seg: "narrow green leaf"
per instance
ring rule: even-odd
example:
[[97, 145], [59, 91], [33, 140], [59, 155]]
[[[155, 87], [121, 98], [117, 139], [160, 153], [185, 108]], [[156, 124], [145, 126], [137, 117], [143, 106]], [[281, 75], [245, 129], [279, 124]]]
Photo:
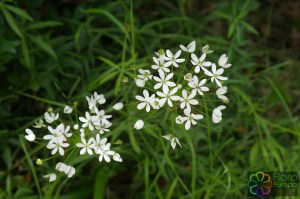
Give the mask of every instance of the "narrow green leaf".
[[168, 190], [167, 194], [165, 198], [167, 199], [171, 199], [173, 194], [178, 181], [178, 178], [175, 178], [175, 179], [170, 186]]
[[255, 28], [251, 25], [250, 24], [243, 21], [242, 24], [246, 29], [247, 30], [252, 33], [256, 35], [260, 35], [259, 34]]
[[30, 15], [29, 15], [24, 11], [21, 9], [20, 8], [8, 5], [4, 5], [5, 9], [6, 8], [17, 15], [21, 17], [30, 21], [34, 21], [33, 20]]
[[38, 47], [44, 51], [56, 60], [57, 60], [57, 56], [56, 54], [50, 45], [43, 40], [41, 36], [34, 36], [27, 34], [27, 35], [33, 43], [35, 43]]
[[27, 30], [34, 30], [46, 28], [60, 26], [64, 25], [62, 24], [64, 23], [57, 21], [41, 21], [43, 22], [39, 22], [29, 25], [27, 28]]
[[29, 69], [31, 68], [31, 64], [30, 55], [27, 43], [26, 38], [22, 38], [21, 41], [21, 47], [24, 58], [25, 66]]
[[38, 178], [36, 172], [36, 170], [31, 159], [24, 142], [24, 138], [20, 137], [19, 138], [19, 142], [24, 152], [26, 158], [28, 162], [30, 168], [32, 172], [33, 177], [36, 185], [36, 187], [38, 191], [40, 198], [42, 198], [42, 194]]
[[105, 10], [101, 9], [87, 9], [89, 10], [85, 10], [85, 13], [102, 14], [104, 15], [111, 20], [114, 24], [118, 26], [122, 32], [126, 35], [127, 38], [129, 38], [128, 32], [127, 31], [124, 25], [113, 15], [109, 12]]
[[94, 199], [100, 199], [104, 198], [104, 194], [107, 181], [108, 181], [110, 171], [106, 168], [104, 168], [100, 170], [97, 173], [94, 186]]
[[2, 10], [4, 15], [7, 22], [11, 28], [18, 36], [22, 38], [23, 36], [20, 30], [11, 14], [3, 7], [3, 9]]
[[137, 142], [136, 141], [134, 133], [132, 129], [130, 127], [129, 129], [129, 138], [132, 145], [134, 151], [138, 154], [140, 154], [141, 150]]

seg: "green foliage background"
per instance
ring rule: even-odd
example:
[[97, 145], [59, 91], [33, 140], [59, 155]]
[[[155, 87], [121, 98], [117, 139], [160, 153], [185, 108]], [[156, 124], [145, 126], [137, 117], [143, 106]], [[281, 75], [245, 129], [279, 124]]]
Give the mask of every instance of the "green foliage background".
[[[300, 43], [299, 2], [274, 0], [266, 1], [250, 0], [214, 1], [180, 0], [176, 1], [144, 0], [138, 1], [72, 0], [35, 0], [25, 1], [1, 0], [0, 5], [0, 149], [2, 156], [0, 160], [0, 198], [98, 198], [247, 198], [247, 172], [256, 170], [271, 171], [299, 171], [300, 156], [299, 95], [299, 53]], [[197, 127], [188, 132], [178, 129], [183, 149], [173, 151], [169, 144], [161, 140], [161, 135], [166, 134], [169, 128], [160, 115], [151, 119], [139, 133], [131, 128], [135, 121], [143, 116], [143, 112], [136, 111], [134, 103], [114, 116], [112, 140], [122, 139], [123, 143], [119, 149], [124, 163], [101, 164], [95, 159], [86, 158], [78, 161], [76, 175], [69, 180], [63, 178], [51, 184], [41, 177], [46, 173], [46, 169], [35, 165], [35, 160], [40, 157], [48, 157], [49, 153], [36, 144], [28, 143], [24, 141], [24, 129], [32, 125], [35, 119], [44, 113], [49, 105], [58, 109], [77, 100], [82, 105], [84, 97], [94, 91], [105, 94], [110, 104], [120, 101], [127, 103], [133, 100], [133, 96], [142, 91], [134, 86], [132, 65], [145, 68], [151, 66], [153, 53], [161, 48], [178, 49], [179, 44], [186, 44], [195, 39], [199, 47], [208, 44], [218, 54], [227, 53], [233, 66], [227, 71], [230, 103], [224, 113], [222, 124], [211, 126], [209, 121], [203, 121], [208, 128]], [[129, 83], [121, 83], [125, 75], [129, 79]]]

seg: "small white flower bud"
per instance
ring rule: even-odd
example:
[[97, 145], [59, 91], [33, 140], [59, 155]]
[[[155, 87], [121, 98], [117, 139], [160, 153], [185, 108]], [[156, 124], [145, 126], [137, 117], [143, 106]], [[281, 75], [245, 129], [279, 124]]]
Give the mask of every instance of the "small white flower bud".
[[135, 122], [137, 123], [134, 124], [134, 128], [138, 130], [143, 128], [144, 124], [143, 120], [139, 120]]
[[42, 166], [43, 162], [41, 159], [37, 159], [36, 162], [36, 164], [40, 166], [41, 164]]
[[115, 110], [119, 110], [123, 109], [124, 106], [122, 102], [118, 102], [120, 103], [116, 103], [113, 107]]
[[79, 128], [79, 125], [77, 123], [76, 126], [75, 124], [73, 128], [76, 130], [80, 129]]

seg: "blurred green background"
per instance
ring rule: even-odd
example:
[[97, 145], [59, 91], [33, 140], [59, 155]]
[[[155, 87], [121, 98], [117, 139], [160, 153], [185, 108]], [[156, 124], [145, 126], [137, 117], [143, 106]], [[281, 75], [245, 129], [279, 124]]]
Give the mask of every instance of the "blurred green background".
[[[300, 72], [299, 68], [300, 32], [300, 1], [260, 0], [205, 1], [189, 0], [116, 1], [102, 0], [33, 0], [27, 1], [1, 0], [0, 7], [0, 198], [59, 198], [64, 199], [81, 198], [167, 198], [247, 198], [247, 172], [256, 170], [271, 171], [299, 171], [300, 131], [299, 119], [300, 107]], [[76, 175], [72, 178], [49, 183], [41, 177], [47, 173], [46, 169], [35, 165], [36, 158], [49, 156], [49, 152], [36, 144], [24, 141], [24, 129], [31, 126], [37, 117], [41, 116], [49, 106], [60, 109], [62, 104], [70, 104], [76, 101], [83, 103], [84, 97], [94, 91], [105, 94], [111, 105], [121, 100], [125, 103], [135, 100], [133, 96], [142, 91], [134, 86], [132, 66], [147, 68], [151, 66], [154, 54], [159, 48], [179, 49], [179, 44], [186, 44], [196, 39], [198, 47], [208, 44], [219, 55], [227, 52], [232, 67], [227, 70], [230, 103], [224, 112], [223, 121], [218, 125], [212, 125], [209, 130], [199, 126], [178, 135], [184, 148], [174, 151], [160, 136], [168, 131], [168, 125], [161, 121], [161, 116], [153, 117], [139, 133], [131, 128], [136, 120], [143, 117], [144, 112], [135, 110], [135, 105], [129, 106], [124, 110], [113, 115], [112, 141], [119, 139], [123, 141], [119, 151], [123, 158], [123, 163], [101, 163], [95, 158], [86, 158], [76, 164]], [[128, 83], [121, 82], [125, 75], [129, 79]], [[209, 140], [213, 141], [210, 147]]]

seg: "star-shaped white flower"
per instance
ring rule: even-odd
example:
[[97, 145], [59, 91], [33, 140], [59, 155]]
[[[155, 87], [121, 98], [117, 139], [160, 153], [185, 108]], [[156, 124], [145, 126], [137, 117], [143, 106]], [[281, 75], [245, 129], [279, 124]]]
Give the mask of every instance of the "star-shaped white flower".
[[80, 155], [82, 155], [86, 153], [87, 151], [89, 155], [92, 155], [93, 154], [92, 149], [96, 148], [95, 147], [95, 142], [94, 138], [90, 138], [88, 141], [88, 143], [83, 135], [82, 137], [81, 135], [81, 143], [77, 143], [76, 146], [83, 149], [80, 150]]
[[222, 54], [224, 55], [221, 55], [218, 61], [218, 65], [222, 67], [223, 68], [228, 68], [232, 65], [227, 63], [228, 59], [229, 58], [225, 55], [227, 54]]
[[149, 70], [138, 69], [140, 70], [138, 70], [140, 74], [136, 76], [140, 79], [146, 81], [150, 79], [152, 79], [153, 75], [152, 76]]
[[86, 96], [86, 99], [88, 103], [89, 109], [89, 110], [94, 111], [94, 110], [97, 106], [97, 100], [92, 96], [90, 97]]
[[212, 117], [213, 124], [214, 123], [219, 123], [222, 119], [222, 115], [221, 111], [225, 109], [227, 107], [223, 105], [222, 105], [220, 106], [219, 106], [213, 110]]
[[198, 103], [198, 101], [194, 99], [193, 99], [196, 95], [197, 91], [196, 90], [192, 90], [192, 91], [188, 96], [188, 92], [185, 90], [183, 90], [182, 93], [182, 97], [180, 98], [181, 104], [180, 103], [180, 108], [183, 109], [186, 107], [186, 109], [187, 109], [191, 110], [191, 106], [189, 105], [197, 105]]
[[208, 70], [204, 67], [208, 67], [212, 65], [212, 63], [208, 61], [205, 61], [206, 55], [205, 53], [202, 54], [200, 58], [199, 58], [193, 53], [192, 52], [191, 57], [192, 61], [191, 59], [192, 64], [195, 66], [195, 73], [199, 73], [201, 69], [204, 71]]
[[185, 108], [184, 113], [186, 117], [183, 117], [183, 120], [186, 121], [185, 125], [185, 129], [188, 130], [189, 130], [191, 126], [192, 125], [190, 124], [195, 125], [197, 124], [196, 120], [201, 120], [203, 117], [203, 115], [199, 114], [195, 114], [191, 113], [191, 110], [187, 109], [186, 110]]
[[165, 71], [163, 72], [169, 73], [170, 71], [170, 69], [168, 68], [171, 64], [171, 62], [165, 63], [164, 60], [159, 59], [155, 57], [153, 57], [153, 60], [155, 64], [151, 66], [153, 68], [151, 69], [158, 70], [159, 72], [161, 71]]
[[197, 42], [193, 41], [186, 46], [180, 45], [181, 50], [182, 50], [186, 52], [193, 53], [195, 50], [196, 46], [196, 43]]
[[57, 150], [62, 157], [64, 155], [64, 151], [63, 147], [68, 147], [69, 145], [69, 143], [64, 143], [64, 140], [62, 139], [57, 139], [55, 140], [50, 140], [50, 141], [47, 146], [48, 149], [52, 149], [51, 155], [52, 153], [52, 155], [56, 154]]
[[178, 137], [177, 139], [174, 135], [170, 134], [168, 135], [161, 136], [164, 138], [170, 141], [172, 148], [175, 149], [176, 148], [176, 144], [178, 144], [182, 149], [182, 147], [178, 139]]
[[95, 130], [94, 129], [94, 125], [96, 122], [97, 118], [96, 116], [92, 116], [88, 113], [90, 112], [86, 112], [85, 114], [86, 118], [82, 117], [79, 117], [79, 119], [83, 124], [82, 123], [82, 128], [86, 128], [88, 126], [91, 131]]
[[161, 77], [154, 76], [153, 79], [159, 83], [155, 84], [154, 89], [156, 89], [156, 90], [162, 87], [163, 87], [163, 91], [166, 92], [169, 88], [170, 87], [174, 87], [177, 85], [174, 82], [170, 81], [171, 79], [174, 75], [174, 73], [171, 73], [166, 76], [164, 72], [163, 71], [159, 71], [159, 76]]
[[144, 91], [143, 89], [143, 93], [144, 97], [138, 95], [134, 97], [138, 100], [142, 102], [137, 105], [137, 109], [139, 109], [140, 110], [145, 108], [146, 106], [146, 111], [149, 112], [151, 108], [151, 102], [152, 104], [155, 98], [155, 94], [152, 94], [150, 98], [149, 92], [145, 89]]
[[221, 76], [223, 74], [224, 70], [223, 68], [218, 68], [220, 69], [216, 70], [216, 66], [214, 63], [212, 66], [212, 72], [211, 72], [207, 70], [206, 69], [205, 74], [211, 77], [211, 82], [214, 82], [215, 81], [218, 86], [221, 87], [222, 87], [222, 85], [220, 81], [218, 80], [226, 80], [229, 78]]
[[108, 148], [101, 148], [99, 151], [100, 156], [99, 157], [99, 161], [102, 162], [103, 158], [106, 162], [110, 162], [110, 156], [112, 156], [116, 153]]
[[170, 62], [172, 66], [173, 65], [175, 67], [179, 67], [178, 64], [178, 63], [182, 63], [186, 60], [181, 58], [179, 60], [180, 53], [181, 55], [181, 50], [178, 50], [175, 55], [169, 50], [167, 48], [166, 52], [167, 56], [165, 59], [167, 61], [166, 64]]
[[64, 130], [62, 130], [60, 125], [58, 126], [54, 129], [50, 126], [48, 126], [48, 129], [51, 134], [46, 135], [42, 138], [44, 139], [47, 140], [51, 140], [48, 142], [55, 142], [55, 141], [60, 139], [64, 141], [66, 141], [66, 137], [63, 134]]
[[165, 104], [166, 100], [168, 104], [170, 107], [173, 107], [173, 105], [172, 101], [176, 101], [180, 100], [180, 97], [175, 95], [175, 94], [178, 90], [178, 87], [176, 87], [170, 91], [168, 90], [170, 89], [163, 90], [163, 92], [158, 91], [157, 94], [161, 98], [159, 104], [160, 102], [160, 107], [161, 107]]
[[99, 125], [95, 126], [98, 131], [99, 129], [99, 133], [102, 134], [106, 133], [104, 132], [108, 132], [111, 130], [107, 129], [113, 124], [107, 121], [104, 122], [101, 122]]
[[105, 123], [110, 121], [107, 120], [113, 116], [111, 115], [106, 115], [104, 110], [100, 110], [100, 111], [97, 109], [95, 109], [96, 116], [94, 117], [96, 118], [94, 122], [93, 120], [95, 126], [98, 125], [100, 125], [100, 123]]
[[97, 154], [101, 153], [99, 151], [103, 148], [108, 146], [106, 146], [107, 138], [100, 139], [100, 135], [98, 134], [97, 133], [95, 141], [95, 145], [94, 150], [96, 154]]
[[199, 80], [197, 76], [195, 75], [192, 80], [193, 81], [191, 81], [188, 83], [189, 87], [193, 88], [193, 90], [195, 90], [200, 94], [198, 95], [203, 95], [203, 92], [209, 91], [209, 88], [204, 86], [202, 86], [206, 83], [206, 79], [204, 79], [199, 82]]

